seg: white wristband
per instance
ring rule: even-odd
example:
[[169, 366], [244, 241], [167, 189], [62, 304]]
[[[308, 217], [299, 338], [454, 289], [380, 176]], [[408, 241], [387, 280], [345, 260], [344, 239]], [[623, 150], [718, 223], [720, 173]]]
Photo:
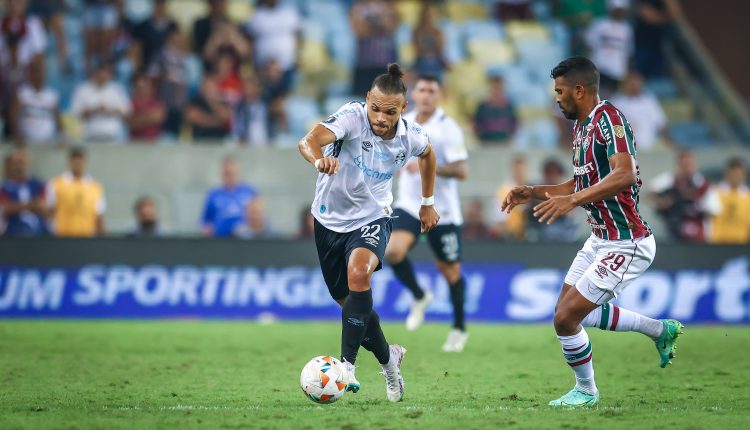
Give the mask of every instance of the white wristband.
[[314, 163], [315, 168], [317, 169], [321, 168], [319, 167], [322, 160], [323, 159], [316, 159]]
[[429, 196], [431, 197], [422, 197], [421, 205], [424, 206], [433, 206], [434, 204], [434, 196]]

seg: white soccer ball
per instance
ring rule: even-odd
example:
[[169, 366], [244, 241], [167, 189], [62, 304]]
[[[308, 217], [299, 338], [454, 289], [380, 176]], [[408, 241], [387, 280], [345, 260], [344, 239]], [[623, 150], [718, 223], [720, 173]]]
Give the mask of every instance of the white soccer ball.
[[344, 368], [343, 364], [336, 358], [328, 356], [318, 356], [309, 361], [303, 368], [300, 377], [300, 386], [307, 397], [314, 402], [322, 404], [332, 403], [336, 401], [344, 395], [348, 382], [348, 375]]

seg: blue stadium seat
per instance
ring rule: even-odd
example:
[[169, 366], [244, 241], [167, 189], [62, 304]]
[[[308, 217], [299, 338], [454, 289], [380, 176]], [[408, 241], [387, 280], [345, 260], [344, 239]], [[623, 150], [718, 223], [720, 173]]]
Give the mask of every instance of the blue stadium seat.
[[712, 137], [712, 134], [707, 124], [701, 121], [693, 122], [681, 122], [673, 123], [668, 126], [670, 135], [675, 142], [682, 148], [692, 149], [713, 146], [715, 143]]
[[129, 19], [130, 19], [134, 22], [140, 22], [144, 20], [149, 17], [152, 13], [153, 9], [153, 2], [150, 0], [127, 0], [125, 3], [125, 12]]
[[317, 104], [313, 99], [305, 97], [293, 96], [286, 100], [285, 108], [290, 129], [289, 134], [296, 136], [302, 136], [307, 132], [312, 124], [321, 118], [321, 114]]
[[544, 119], [520, 127], [513, 139], [513, 147], [518, 150], [541, 149], [553, 149], [557, 147], [559, 142], [559, 135], [557, 127], [553, 120], [549, 119]]
[[505, 36], [500, 22], [488, 20], [471, 20], [463, 23], [461, 27], [464, 39], [466, 41], [474, 39], [502, 40]]
[[463, 61], [466, 57], [466, 52], [463, 43], [464, 43], [461, 30], [461, 26], [447, 20], [443, 20], [440, 25], [443, 32], [445, 42], [444, 43], [444, 54], [449, 63], [453, 64]]

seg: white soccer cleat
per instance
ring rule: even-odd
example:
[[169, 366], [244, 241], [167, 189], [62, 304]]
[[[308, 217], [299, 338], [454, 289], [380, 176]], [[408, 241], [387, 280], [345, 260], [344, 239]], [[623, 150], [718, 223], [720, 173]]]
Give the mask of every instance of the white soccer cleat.
[[401, 363], [406, 352], [407, 352], [406, 348], [396, 344], [389, 346], [390, 350], [390, 358], [388, 363], [381, 366], [384, 371], [380, 373], [386, 378], [386, 391], [388, 400], [392, 402], [398, 402], [402, 400], [404, 392], [404, 382], [401, 373]]
[[453, 329], [449, 333], [445, 343], [443, 345], [442, 349], [446, 352], [461, 352], [464, 348], [469, 336], [467, 332], [462, 331], [458, 329]]
[[426, 311], [433, 299], [433, 295], [429, 291], [425, 291], [424, 296], [420, 300], [415, 299], [412, 304], [410, 312], [406, 320], [406, 327], [408, 331], [413, 331], [420, 327], [424, 321]]
[[346, 391], [350, 391], [354, 393], [357, 393], [361, 387], [361, 385], [355, 376], [355, 366], [352, 364], [344, 360], [342, 363], [347, 375], [346, 382], [347, 380], [347, 386]]

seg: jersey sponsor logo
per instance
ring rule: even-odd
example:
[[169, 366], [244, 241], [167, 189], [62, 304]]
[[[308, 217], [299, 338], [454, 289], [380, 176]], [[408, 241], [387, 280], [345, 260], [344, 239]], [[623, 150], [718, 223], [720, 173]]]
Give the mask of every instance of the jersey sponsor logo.
[[390, 158], [390, 154], [384, 152], [376, 151], [374, 153], [376, 159], [381, 160], [387, 160]]
[[614, 132], [615, 136], [619, 138], [623, 138], [625, 135], [625, 130], [624, 126], [620, 125], [615, 125], [614, 128]]
[[583, 166], [574, 166], [574, 175], [581, 176], [581, 175], [585, 175], [594, 171], [595, 170], [593, 164], [594, 163], [588, 163]]
[[400, 167], [404, 165], [406, 161], [406, 153], [402, 151], [400, 152], [399, 152], [395, 159], [394, 165], [395, 163], [395, 165]]
[[321, 214], [326, 212], [327, 211], [327, 207], [324, 205], [320, 205], [319, 210]]
[[393, 176], [393, 172], [381, 172], [373, 169], [366, 165], [366, 164], [363, 160], [362, 156], [353, 157], [353, 161], [358, 168], [364, 172], [365, 176], [371, 177], [380, 180], [390, 180]]
[[368, 153], [373, 146], [372, 142], [368, 141], [363, 141], [362, 144], [362, 149]]
[[611, 134], [609, 125], [606, 121], [606, 120], [603, 115], [598, 122], [599, 122], [600, 129], [603, 137], [604, 137], [604, 142], [605, 144], [610, 143], [612, 143], [612, 134]]

